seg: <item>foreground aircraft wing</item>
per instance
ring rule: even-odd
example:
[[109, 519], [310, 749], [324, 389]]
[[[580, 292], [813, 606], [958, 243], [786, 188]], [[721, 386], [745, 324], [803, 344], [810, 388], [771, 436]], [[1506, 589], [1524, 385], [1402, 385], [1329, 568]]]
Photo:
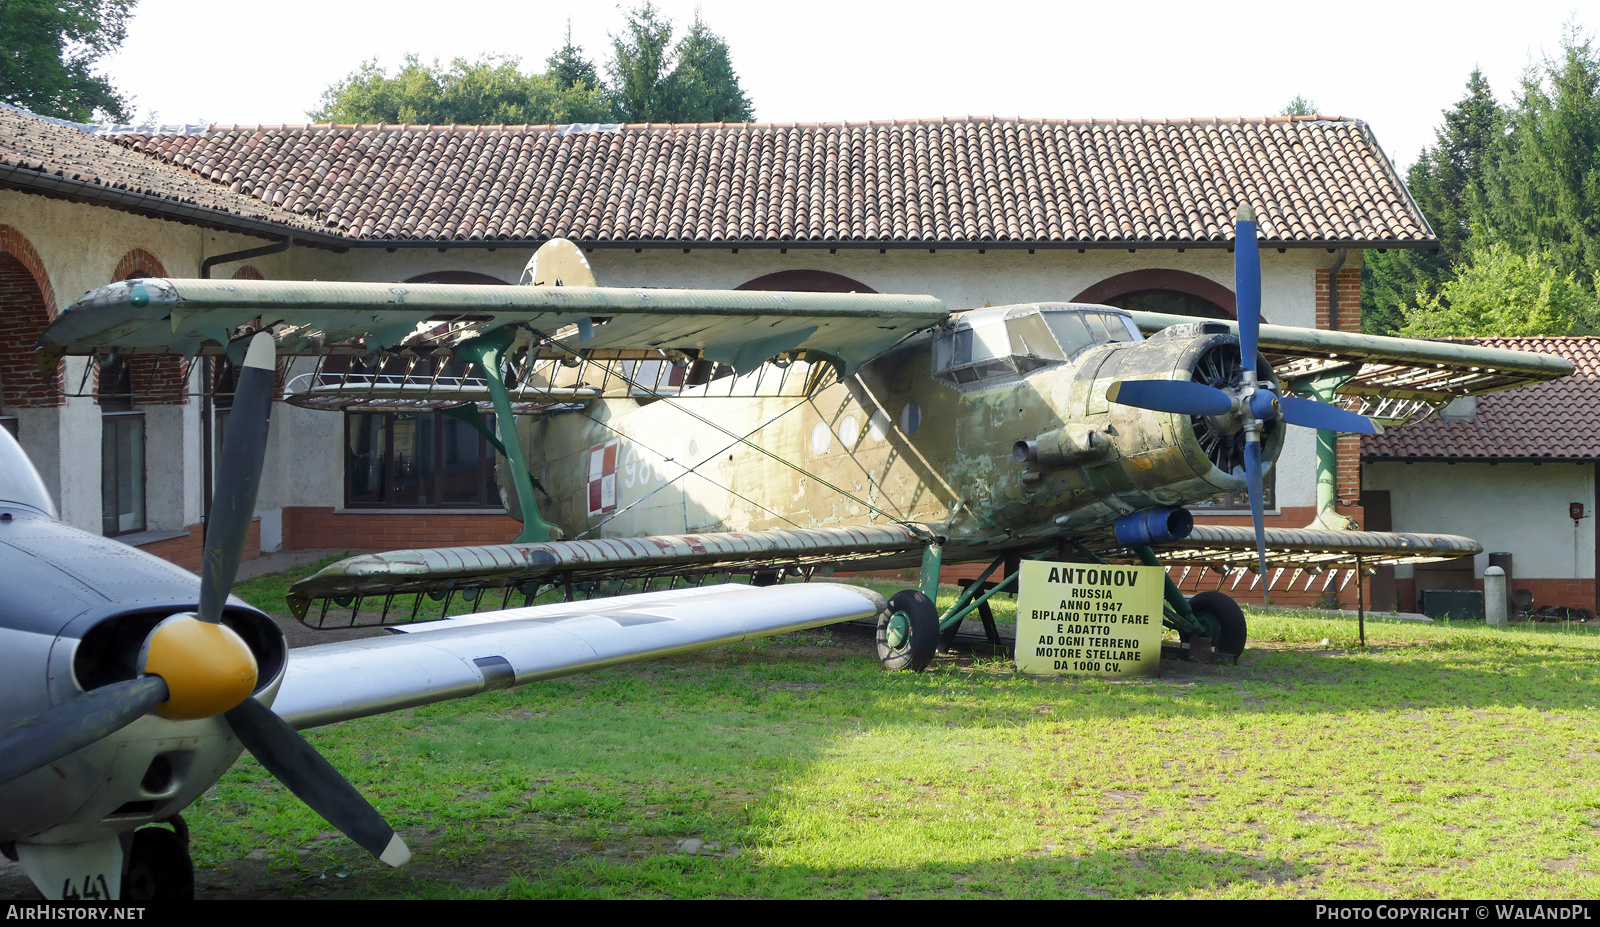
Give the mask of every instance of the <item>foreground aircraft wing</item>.
[[[1421, 418], [1456, 398], [1504, 390], [1566, 376], [1575, 370], [1571, 361], [1554, 356], [1481, 347], [1461, 342], [1420, 340], [1262, 324], [1259, 328], [1259, 347], [1288, 390], [1307, 390], [1318, 380], [1328, 379], [1338, 383], [1332, 399], [1341, 406], [1387, 425], [1401, 425]], [[1131, 314], [1142, 331], [1150, 334], [1174, 325], [1196, 323], [1196, 318], [1135, 310]], [[1215, 322], [1226, 327], [1237, 335], [1237, 322]]]
[[[615, 592], [624, 579], [647, 580], [659, 576], [685, 576], [702, 580], [722, 574], [782, 569], [805, 570], [828, 565], [852, 570], [869, 559], [877, 566], [898, 554], [914, 565], [933, 535], [919, 525], [892, 524], [872, 526], [733, 532], [632, 538], [559, 541], [391, 551], [347, 558], [295, 583], [287, 596], [290, 608], [305, 625], [318, 628], [400, 624], [411, 621], [423, 604], [420, 594], [426, 594], [448, 606], [455, 596], [477, 608], [488, 601], [511, 602], [514, 595], [525, 601], [550, 588], [570, 589], [577, 584], [601, 584], [602, 592]], [[395, 596], [417, 595], [411, 603], [395, 604]], [[330, 617], [330, 605], [339, 609]]]
[[876, 615], [885, 605], [870, 589], [821, 582], [764, 587], [730, 584], [515, 609], [453, 618], [403, 629], [401, 634], [296, 649], [271, 709], [293, 727], [303, 729], [565, 675]]
[[275, 332], [279, 355], [365, 354], [400, 351], [419, 355], [447, 349], [512, 324], [531, 332], [530, 349], [556, 359], [616, 351], [686, 351], [744, 373], [780, 353], [810, 351], [839, 361], [848, 372], [912, 332], [941, 323], [949, 315], [939, 300], [927, 296], [589, 287], [177, 279], [144, 279], [119, 282], [90, 292], [60, 312], [39, 342], [46, 362], [63, 354], [168, 353], [189, 356], [224, 353], [237, 332], [269, 327]]

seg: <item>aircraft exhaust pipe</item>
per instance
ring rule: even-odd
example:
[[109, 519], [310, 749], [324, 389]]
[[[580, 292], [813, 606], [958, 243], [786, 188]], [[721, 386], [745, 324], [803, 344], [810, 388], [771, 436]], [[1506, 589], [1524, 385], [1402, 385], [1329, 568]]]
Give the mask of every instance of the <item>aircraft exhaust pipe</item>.
[[1193, 529], [1194, 523], [1191, 514], [1183, 508], [1160, 508], [1147, 510], [1120, 517], [1115, 523], [1115, 533], [1119, 542], [1130, 547], [1146, 546], [1180, 540], [1188, 536]]
[[1013, 459], [1018, 463], [1038, 462], [1048, 467], [1071, 466], [1086, 466], [1107, 462], [1116, 456], [1116, 446], [1101, 432], [1085, 426], [1069, 426], [1041, 433], [1037, 438], [1018, 440], [1013, 447]]

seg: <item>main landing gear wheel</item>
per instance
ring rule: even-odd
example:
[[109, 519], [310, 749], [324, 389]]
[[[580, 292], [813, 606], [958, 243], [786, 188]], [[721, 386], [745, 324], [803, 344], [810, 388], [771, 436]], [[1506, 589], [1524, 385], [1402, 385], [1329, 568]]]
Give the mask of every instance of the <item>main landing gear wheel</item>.
[[134, 901], [192, 900], [194, 896], [194, 875], [192, 862], [184, 839], [178, 834], [161, 827], [147, 827], [134, 832], [122, 885], [122, 900]]
[[939, 627], [938, 614], [932, 601], [922, 591], [906, 590], [896, 594], [889, 599], [886, 609], [879, 614], [876, 639], [878, 657], [885, 668], [891, 670], [910, 669], [920, 673], [928, 664], [934, 655], [939, 639]]
[[1247, 623], [1241, 607], [1228, 596], [1216, 591], [1198, 593], [1189, 600], [1191, 611], [1209, 613], [1219, 626], [1218, 638], [1213, 641], [1213, 650], [1237, 657], [1243, 653], [1247, 639]]

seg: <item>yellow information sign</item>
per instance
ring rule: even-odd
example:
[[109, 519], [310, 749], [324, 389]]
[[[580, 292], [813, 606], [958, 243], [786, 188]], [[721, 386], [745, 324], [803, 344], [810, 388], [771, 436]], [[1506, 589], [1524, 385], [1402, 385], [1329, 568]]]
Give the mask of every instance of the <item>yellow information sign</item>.
[[1030, 674], [1153, 675], [1159, 671], [1162, 636], [1163, 568], [1158, 566], [1121, 566], [1032, 561], [1022, 562], [1017, 603], [1016, 663], [1019, 671]]

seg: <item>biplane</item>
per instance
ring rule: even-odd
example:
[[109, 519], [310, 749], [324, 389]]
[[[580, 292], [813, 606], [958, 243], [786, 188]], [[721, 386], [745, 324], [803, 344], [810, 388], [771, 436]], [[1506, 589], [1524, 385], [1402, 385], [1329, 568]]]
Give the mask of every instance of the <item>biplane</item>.
[[[1231, 323], [1052, 301], [954, 312], [928, 296], [599, 288], [579, 249], [557, 240], [539, 249], [519, 286], [137, 279], [97, 289], [62, 311], [40, 342], [45, 364], [65, 354], [225, 356], [259, 385], [236, 394], [199, 589], [135, 607], [128, 593], [90, 609], [32, 605], [6, 635], [31, 635], [26, 665], [60, 668], [6, 704], [20, 726], [0, 740], [0, 793], [22, 819], [0, 819], [0, 843], [13, 841], [47, 892], [114, 871], [112, 853], [191, 801], [246, 747], [332, 823], [377, 855], [391, 854], [388, 825], [294, 734], [294, 729], [668, 651], [851, 618], [876, 617], [879, 657], [889, 668], [923, 669], [943, 636], [1013, 583], [1021, 558], [1202, 565], [1267, 582], [1478, 553], [1476, 541], [1448, 535], [1265, 527], [1262, 487], [1291, 425], [1355, 434], [1416, 419], [1459, 397], [1565, 376], [1571, 363], [1544, 355], [1261, 324], [1258, 249], [1236, 248], [1239, 319]], [[255, 497], [234, 484], [236, 419], [265, 434], [264, 341], [282, 357], [288, 403], [324, 410], [442, 410], [480, 429], [500, 453], [499, 486], [522, 531], [507, 544], [376, 553], [339, 562], [294, 585], [289, 606], [310, 626], [390, 625], [400, 637], [285, 654], [264, 617], [226, 596]], [[1238, 654], [1248, 638], [1242, 609], [1215, 589], [1190, 597], [1168, 576], [1165, 623], [1192, 645]], [[911, 567], [918, 587], [882, 600], [829, 583], [776, 583], [784, 577]], [[1252, 528], [1196, 525], [1186, 506], [1239, 490], [1249, 493]], [[206, 681], [187, 719], [166, 707], [197, 666], [244, 666], [255, 660], [249, 681]], [[933, 604], [942, 566], [987, 562], [982, 577], [942, 613]], [[47, 563], [113, 543], [87, 535], [27, 554]], [[168, 622], [204, 643], [167, 653]], [[633, 580], [648, 584], [639, 597], [602, 598]], [[172, 860], [174, 853], [129, 845], [131, 858]], [[604, 640], [569, 641], [578, 625], [605, 630]], [[1242, 210], [1237, 241], [1256, 241], [1253, 218]], [[754, 574], [758, 588], [719, 583], [734, 572]], [[532, 605], [548, 589], [567, 602]]]

